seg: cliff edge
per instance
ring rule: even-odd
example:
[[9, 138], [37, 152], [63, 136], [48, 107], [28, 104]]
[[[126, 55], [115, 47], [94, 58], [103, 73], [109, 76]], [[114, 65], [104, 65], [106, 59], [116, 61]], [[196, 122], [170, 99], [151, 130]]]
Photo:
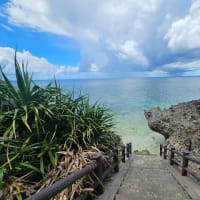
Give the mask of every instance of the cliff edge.
[[160, 106], [144, 112], [149, 126], [152, 130], [157, 132], [163, 135], [166, 139], [166, 143], [173, 146], [179, 150], [187, 149], [191, 151], [195, 156], [200, 156], [200, 100], [195, 100], [187, 102], [181, 103], [172, 106], [167, 109], [160, 109]]

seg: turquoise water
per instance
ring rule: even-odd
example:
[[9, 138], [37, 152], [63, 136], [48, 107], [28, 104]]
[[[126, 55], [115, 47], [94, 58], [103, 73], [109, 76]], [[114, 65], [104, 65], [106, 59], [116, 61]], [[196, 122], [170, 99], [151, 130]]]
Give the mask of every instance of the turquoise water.
[[61, 80], [60, 83], [62, 88], [74, 89], [75, 93], [79, 93], [79, 91], [90, 96], [91, 101], [95, 101], [97, 100], [111, 109], [115, 115], [115, 119], [118, 124], [115, 131], [121, 136], [124, 142], [132, 142], [134, 149], [140, 150], [147, 149], [153, 153], [158, 153], [159, 144], [163, 141], [163, 137], [159, 134], [152, 131], [148, 128], [147, 122], [144, 116], [144, 110], [149, 109], [156, 106], [160, 106], [162, 108], [166, 108], [174, 104], [190, 100], [197, 99], [200, 97], [200, 78], [193, 78], [186, 77], [182, 78], [148, 78], [132, 79], [86, 80]]

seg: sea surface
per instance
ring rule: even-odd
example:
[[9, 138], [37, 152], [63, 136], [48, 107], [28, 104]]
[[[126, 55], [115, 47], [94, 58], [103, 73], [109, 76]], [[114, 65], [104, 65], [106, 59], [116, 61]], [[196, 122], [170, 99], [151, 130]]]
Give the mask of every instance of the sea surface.
[[[112, 79], [90, 80], [58, 80], [62, 88], [72, 90], [72, 88], [77, 95], [80, 91], [84, 94], [88, 94], [90, 98], [91, 102], [98, 101], [107, 107], [110, 108], [115, 115], [115, 120], [117, 123], [115, 130], [122, 138], [123, 142], [132, 142], [133, 146], [133, 150], [139, 150], [139, 151], [147, 149], [152, 153], [157, 153], [159, 149], [159, 144], [163, 142], [164, 138], [158, 133], [154, 132], [149, 129], [144, 115], [144, 111], [152, 108], [158, 106], [162, 108], [167, 108], [171, 105], [178, 104], [176, 103], [197, 99], [200, 97], [200, 78], [195, 77], [186, 77], [182, 78], [147, 78], [125, 79]], [[40, 84], [44, 85], [46, 81], [40, 81]]]

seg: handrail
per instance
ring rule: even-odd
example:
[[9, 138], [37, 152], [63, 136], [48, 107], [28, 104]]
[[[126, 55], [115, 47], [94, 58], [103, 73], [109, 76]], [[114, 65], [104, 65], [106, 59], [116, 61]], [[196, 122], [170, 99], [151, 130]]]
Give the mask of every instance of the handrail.
[[189, 156], [186, 156], [187, 159], [193, 162], [195, 162], [195, 163], [200, 165], [200, 159], [193, 156], [187, 155]]
[[[95, 184], [97, 192], [100, 194], [103, 193], [103, 187], [101, 183], [99, 183], [105, 179], [112, 170], [113, 168], [114, 172], [118, 172], [119, 170], [119, 163], [120, 161], [124, 162], [126, 161], [126, 157], [129, 158], [129, 157], [132, 153], [132, 145], [133, 144], [129, 143], [125, 145], [123, 145], [122, 149], [118, 150], [115, 151], [111, 153], [113, 157], [113, 165], [108, 167], [103, 174], [103, 167], [102, 169], [103, 163], [102, 156], [100, 155], [96, 157], [94, 162], [75, 172], [71, 174], [65, 178], [56, 182], [52, 185], [47, 187], [40, 191], [25, 199], [26, 200], [43, 200], [43, 199], [47, 200], [53, 197], [57, 194], [59, 193], [66, 188], [70, 186], [78, 180], [84, 176], [94, 171], [97, 177], [100, 182]], [[121, 159], [118, 158], [120, 158], [119, 153], [121, 150]]]
[[[168, 158], [170, 162], [170, 165], [174, 165], [175, 164], [179, 167], [181, 168], [181, 175], [183, 176], [187, 176], [187, 172], [188, 173], [198, 180], [199, 182], [200, 180], [200, 174], [198, 174], [188, 167], [188, 165], [189, 161], [193, 162], [199, 165], [200, 165], [200, 158], [198, 158], [194, 156], [190, 155], [190, 153], [189, 151], [185, 151], [181, 152], [177, 151], [174, 147], [169, 148], [167, 145], [162, 145], [161, 143], [160, 148], [160, 154], [161, 158], [163, 156], [164, 159], [166, 159]], [[178, 161], [180, 160], [175, 159], [175, 154], [182, 158], [182, 162]], [[168, 151], [170, 152], [168, 157]]]
[[47, 187], [39, 192], [25, 199], [28, 200], [36, 200], [49, 199], [53, 197], [57, 194], [63, 190], [68, 187], [76, 181], [81, 178], [85, 175], [88, 174], [98, 167], [98, 165], [95, 161], [95, 163], [88, 165], [81, 170], [74, 173], [59, 181], [58, 181], [52, 185], [48, 187]]

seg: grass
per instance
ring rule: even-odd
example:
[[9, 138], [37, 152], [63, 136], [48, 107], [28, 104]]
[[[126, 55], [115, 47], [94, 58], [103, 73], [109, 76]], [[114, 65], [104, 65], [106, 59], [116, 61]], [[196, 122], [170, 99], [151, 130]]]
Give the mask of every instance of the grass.
[[113, 116], [110, 110], [106, 108], [97, 102], [93, 104], [89, 104], [89, 97], [81, 94], [75, 99], [72, 92], [65, 93], [56, 81], [48, 84], [44, 87], [37, 85], [27, 71], [27, 66], [23, 62], [21, 66], [18, 64], [16, 53], [14, 59], [14, 64], [17, 84], [15, 86], [8, 78], [0, 66], [0, 188], [5, 189], [9, 184], [13, 186], [13, 197], [20, 200], [23, 196], [23, 191], [27, 189], [21, 189], [23, 184], [15, 186], [16, 181], [13, 182], [13, 176], [17, 180], [25, 180], [28, 182], [37, 182], [45, 179], [50, 172], [56, 170], [63, 158], [63, 155], [59, 154], [60, 151], [64, 152], [73, 151], [77, 152], [81, 149], [86, 149], [93, 146], [105, 151], [116, 147], [120, 142], [120, 138], [112, 131], [115, 124], [113, 122]]

